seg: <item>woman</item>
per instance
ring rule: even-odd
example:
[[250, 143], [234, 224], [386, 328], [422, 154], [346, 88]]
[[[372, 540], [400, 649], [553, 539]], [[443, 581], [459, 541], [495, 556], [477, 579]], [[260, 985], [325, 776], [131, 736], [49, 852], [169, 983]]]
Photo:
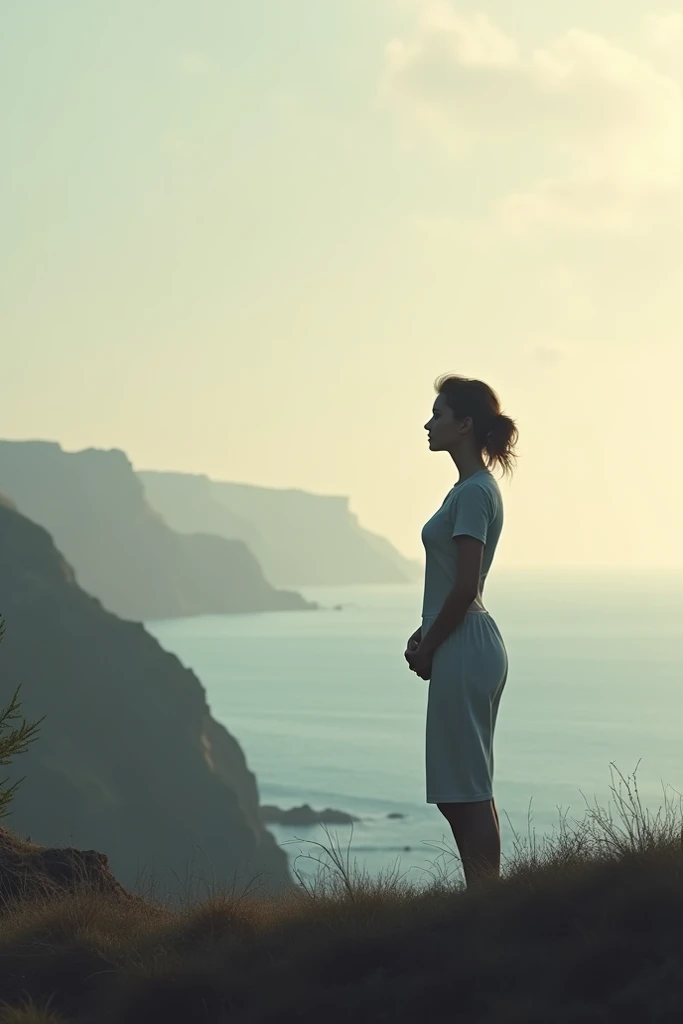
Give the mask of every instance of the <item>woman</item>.
[[435, 803], [450, 825], [461, 857], [467, 885], [500, 871], [500, 828], [492, 792], [494, 728], [500, 699], [506, 681], [508, 664], [505, 646], [495, 622], [484, 608], [482, 594], [503, 525], [503, 499], [491, 469], [499, 465], [505, 475], [513, 468], [518, 431], [514, 421], [502, 413], [497, 395], [483, 382], [455, 376], [443, 376], [435, 384], [437, 395], [427, 429], [430, 451], [448, 451], [460, 475], [441, 507], [423, 527], [422, 540], [427, 554], [421, 627], [409, 638], [405, 656], [412, 670], [425, 680], [430, 680], [426, 729], [426, 775], [427, 803]]

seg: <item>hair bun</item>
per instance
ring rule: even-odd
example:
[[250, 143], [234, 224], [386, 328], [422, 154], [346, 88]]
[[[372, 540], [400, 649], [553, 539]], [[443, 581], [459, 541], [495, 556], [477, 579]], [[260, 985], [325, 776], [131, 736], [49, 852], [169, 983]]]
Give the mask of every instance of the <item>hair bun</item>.
[[499, 427], [504, 417], [501, 413], [497, 413], [494, 417], [490, 424], [489, 428], [486, 433], [487, 438], [493, 434], [497, 427]]

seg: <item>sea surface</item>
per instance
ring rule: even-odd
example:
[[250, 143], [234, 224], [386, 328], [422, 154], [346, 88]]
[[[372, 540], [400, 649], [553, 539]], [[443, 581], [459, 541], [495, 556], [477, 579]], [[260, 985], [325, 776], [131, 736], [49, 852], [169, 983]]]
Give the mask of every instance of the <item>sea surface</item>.
[[[424, 802], [424, 722], [428, 684], [409, 671], [403, 657], [407, 636], [420, 624], [421, 590], [417, 585], [299, 588], [306, 597], [319, 602], [324, 610], [206, 617], [147, 624], [150, 631], [200, 677], [213, 714], [238, 739], [258, 780], [262, 801], [286, 808], [306, 803], [348, 811], [361, 819], [352, 826], [334, 826], [330, 834], [347, 860], [374, 876], [391, 869], [418, 883], [460, 870], [451, 855], [453, 840], [438, 810]], [[611, 783], [634, 772], [642, 804], [655, 812], [668, 800], [678, 807], [683, 786], [683, 575], [632, 573], [527, 573], [499, 570], [488, 581], [485, 603], [504, 634], [511, 667], [499, 714], [496, 736], [495, 796], [502, 824], [504, 852], [511, 853], [517, 836], [546, 835], [559, 825], [560, 815], [582, 820], [589, 804], [616, 810]], [[321, 827], [270, 828], [303, 875], [317, 871], [317, 857], [327, 860], [316, 843], [330, 844]]]

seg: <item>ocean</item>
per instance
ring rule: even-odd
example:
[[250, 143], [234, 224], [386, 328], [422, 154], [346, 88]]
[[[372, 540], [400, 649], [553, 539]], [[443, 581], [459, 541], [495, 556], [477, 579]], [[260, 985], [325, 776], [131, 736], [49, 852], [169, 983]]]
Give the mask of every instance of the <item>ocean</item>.
[[[362, 819], [351, 826], [334, 826], [330, 831], [346, 857], [373, 876], [392, 869], [417, 883], [459, 868], [450, 855], [454, 840], [436, 807], [424, 803], [424, 722], [428, 684], [411, 673], [402, 657], [407, 637], [420, 623], [421, 587], [412, 585], [297, 588], [308, 598], [319, 602], [324, 610], [204, 617], [147, 624], [151, 633], [201, 678], [213, 714], [239, 741], [258, 780], [262, 803], [291, 807], [304, 803], [346, 811]], [[515, 834], [544, 836], [559, 824], [561, 813], [581, 820], [588, 802], [609, 806], [613, 767], [627, 776], [635, 771], [642, 804], [656, 811], [667, 795], [677, 803], [683, 786], [683, 575], [602, 572], [523, 572], [497, 569], [488, 581], [485, 602], [505, 638], [511, 665], [497, 724], [495, 751], [495, 796], [501, 820], [504, 854], [512, 850]], [[307, 876], [317, 870], [318, 842], [329, 842], [322, 828], [269, 826], [297, 869]]]

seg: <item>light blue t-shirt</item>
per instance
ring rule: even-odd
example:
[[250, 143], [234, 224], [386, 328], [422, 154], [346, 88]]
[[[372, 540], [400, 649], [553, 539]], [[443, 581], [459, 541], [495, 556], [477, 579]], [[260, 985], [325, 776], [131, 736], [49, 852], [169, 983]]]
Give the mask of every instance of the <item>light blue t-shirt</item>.
[[423, 527], [421, 536], [426, 552], [426, 561], [422, 618], [433, 618], [437, 616], [456, 581], [456, 546], [453, 541], [457, 536], [471, 536], [483, 542], [484, 548], [480, 581], [480, 596], [483, 592], [486, 577], [492, 563], [503, 525], [503, 502], [498, 483], [490, 471], [484, 469], [457, 483], [447, 495], [441, 507]]

